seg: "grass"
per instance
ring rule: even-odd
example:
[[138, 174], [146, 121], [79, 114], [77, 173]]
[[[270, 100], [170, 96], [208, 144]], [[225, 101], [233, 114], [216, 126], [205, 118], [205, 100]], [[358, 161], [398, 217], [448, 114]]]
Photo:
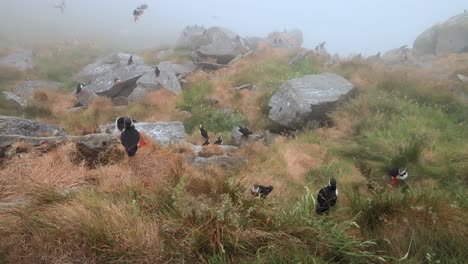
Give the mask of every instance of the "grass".
[[[465, 85], [422, 77], [419, 72], [381, 69], [356, 60], [341, 63], [331, 69], [358, 83], [359, 95], [330, 114], [334, 127], [309, 128], [279, 139], [274, 145], [266, 146], [260, 142], [241, 147], [238, 151], [228, 154], [247, 158], [244, 164], [227, 169], [212, 166], [202, 169], [187, 164], [176, 149], [164, 149], [150, 142], [132, 159], [121, 156], [118, 162], [106, 162], [91, 168], [76, 158], [74, 144], [67, 144], [45, 153], [23, 146], [21, 153], [7, 150], [11, 155], [0, 164], [0, 201], [10, 202], [28, 196], [27, 204], [15, 206], [0, 206], [0, 263], [32, 263], [42, 258], [44, 262], [77, 263], [359, 263], [462, 263], [466, 257], [466, 228], [468, 152], [467, 102], [452, 93], [449, 87], [465, 90]], [[138, 119], [159, 120], [178, 111], [189, 111], [192, 116], [184, 121], [188, 133], [192, 133], [200, 122], [211, 132], [224, 135], [227, 142], [232, 127], [246, 123], [260, 129], [265, 127], [268, 97], [287, 79], [318, 72], [320, 68], [313, 57], [306, 58], [295, 66], [288, 66], [289, 55], [276, 56], [273, 52], [271, 56], [249, 57], [236, 63], [231, 69], [215, 73], [213, 79], [203, 78], [189, 81], [180, 96], [157, 93], [151, 94], [141, 104], [133, 104], [119, 112], [106, 100], [96, 101], [82, 113], [62, 113], [55, 108], [47, 107], [52, 113], [51, 119], [58, 121], [72, 134], [92, 133], [100, 125], [112, 121], [117, 114], [129, 114]], [[337, 204], [326, 216], [315, 215], [316, 194], [331, 177], [336, 177], [340, 193]], [[385, 170], [392, 166], [403, 166], [408, 169], [407, 192], [390, 185]], [[248, 189], [253, 184], [271, 184], [275, 188], [267, 199], [252, 198]], [[263, 114], [257, 119], [248, 113], [228, 112], [222, 108], [246, 109], [247, 103], [257, 102]], [[257, 92], [225, 93], [232, 86], [247, 83], [257, 84]], [[56, 94], [39, 94], [36, 99], [37, 106], [56, 105]], [[204, 148], [202, 156], [221, 152], [215, 148]], [[124, 155], [119, 144], [115, 155]], [[218, 104], [209, 103], [212, 98], [221, 100]], [[373, 192], [367, 189], [366, 182], [374, 187]]]

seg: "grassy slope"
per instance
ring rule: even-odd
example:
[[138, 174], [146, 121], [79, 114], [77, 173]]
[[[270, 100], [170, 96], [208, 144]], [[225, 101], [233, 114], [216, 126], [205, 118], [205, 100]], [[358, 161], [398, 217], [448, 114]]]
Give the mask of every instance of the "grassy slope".
[[[466, 226], [468, 153], [467, 102], [451, 94], [448, 86], [467, 91], [467, 86], [425, 78], [418, 71], [392, 72], [358, 61], [350, 61], [328, 70], [342, 74], [359, 85], [359, 96], [330, 114], [335, 127], [302, 131], [293, 138], [281, 138], [270, 148], [258, 143], [241, 149], [237, 155], [248, 157], [247, 163], [240, 167], [225, 171], [214, 167], [201, 171], [184, 164], [173, 150], [164, 150], [152, 145], [143, 150], [136, 158], [93, 169], [86, 168], [82, 163], [73, 163], [74, 146], [67, 145], [40, 157], [33, 153], [27, 153], [5, 163], [0, 172], [0, 200], [8, 201], [18, 197], [31, 196], [33, 200], [24, 207], [0, 208], [0, 256], [0, 262], [29, 263], [41, 258], [46, 262], [70, 263], [87, 261], [93, 263], [198, 262], [203, 263], [363, 263], [396, 262], [408, 252], [407, 263], [460, 263], [468, 257], [465, 252], [467, 232]], [[128, 111], [144, 119], [157, 118], [144, 110], [174, 114], [181, 110], [191, 111], [192, 117], [185, 120], [186, 128], [195, 142], [196, 126], [201, 121], [213, 132], [227, 135], [233, 125], [247, 123], [260, 130], [270, 126], [265, 117], [267, 100], [285, 79], [322, 71], [317, 64], [318, 58], [307, 58], [297, 66], [287, 66], [289, 55], [279, 50], [265, 50], [236, 63], [231, 69], [221, 70], [213, 76], [199, 75], [193, 77], [180, 97], [170, 97], [170, 103], [148, 99], [143, 104], [129, 106]], [[63, 124], [71, 131], [82, 133], [111, 119], [116, 110], [107, 102], [98, 102], [79, 115], [54, 115], [52, 119]], [[338, 179], [341, 200], [329, 216], [319, 217], [314, 214], [315, 195], [331, 175]], [[407, 167], [410, 173], [408, 192], [388, 185], [384, 170], [395, 165]], [[269, 199], [262, 201], [250, 198], [247, 188], [253, 183], [272, 184], [275, 188]], [[258, 86], [257, 92], [235, 92], [230, 88], [250, 82]], [[66, 193], [61, 191], [80, 185], [80, 191]], [[223, 108], [234, 109], [235, 116], [224, 114]], [[207, 98], [218, 99], [217, 105], [208, 104]], [[372, 184], [374, 192], [367, 191], [366, 183]], [[258, 102], [260, 107], [250, 107]]]

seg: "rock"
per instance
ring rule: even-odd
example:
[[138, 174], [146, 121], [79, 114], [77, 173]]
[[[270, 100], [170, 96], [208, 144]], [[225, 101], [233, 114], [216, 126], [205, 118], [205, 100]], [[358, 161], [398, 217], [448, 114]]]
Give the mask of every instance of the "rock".
[[249, 84], [246, 84], [233, 88], [238, 91], [244, 90], [248, 90], [253, 91], [251, 90], [256, 90], [257, 87], [255, 85]]
[[468, 82], [468, 77], [465, 76], [461, 74], [457, 74], [457, 78], [458, 77], [460, 81], [464, 82]]
[[80, 106], [84, 106], [85, 107], [89, 105], [92, 101], [94, 98], [98, 97], [95, 93], [90, 91], [85, 88], [83, 88], [79, 93], [75, 94], [75, 96]]
[[270, 33], [267, 37], [267, 41], [274, 47], [289, 48], [299, 48], [301, 47], [303, 42], [303, 38], [302, 31], [298, 29], [293, 29], [295, 30], [279, 32], [274, 32]]
[[[234, 152], [239, 149], [235, 146], [224, 145], [217, 145], [225, 154], [229, 154]], [[203, 146], [201, 146], [190, 144], [190, 148], [191, 147], [193, 151], [196, 156], [199, 156], [203, 149]]]
[[[137, 87], [136, 83], [140, 77], [147, 73], [151, 71], [150, 67], [133, 64], [129, 66], [121, 66], [116, 68], [111, 72], [99, 77], [92, 83], [82, 88], [92, 92], [93, 92], [99, 96], [103, 96], [105, 97], [112, 98], [120, 96], [128, 97], [133, 91]], [[116, 78], [118, 81], [116, 82]]]
[[160, 74], [157, 78], [153, 69], [149, 72], [145, 74], [137, 81], [137, 85], [139, 89], [134, 94], [130, 96], [133, 100], [136, 98], [140, 98], [144, 91], [148, 92], [158, 90], [163, 88], [175, 94], [180, 93], [182, 89], [181, 85], [180, 80], [184, 78], [189, 74], [196, 70], [199, 67], [193, 63], [180, 64], [176, 64], [169, 62], [162, 62], [157, 66], [160, 70]]
[[468, 15], [464, 13], [463, 14], [455, 16], [443, 23], [435, 25], [422, 33], [413, 43], [413, 54], [417, 56], [430, 55], [436, 55], [452, 53], [457, 53], [468, 52]]
[[64, 86], [60, 83], [56, 82], [45, 81], [39, 80], [35, 80], [33, 81], [25, 81], [21, 82], [17, 85], [16, 85], [12, 91], [13, 93], [22, 98], [27, 100], [31, 98], [33, 95], [35, 90], [39, 88], [57, 90]]
[[231, 134], [232, 144], [235, 146], [240, 146], [246, 143], [250, 143], [258, 141], [263, 139], [264, 137], [264, 135], [260, 134], [252, 134], [247, 137], [244, 137], [240, 131], [239, 133], [239, 127], [235, 127], [231, 132]]
[[64, 129], [54, 126], [37, 122], [32, 120], [15, 117], [9, 116], [0, 116], [0, 135], [13, 135], [32, 136], [39, 137], [37, 136], [56, 135], [64, 135]]
[[26, 106], [27, 105], [27, 101], [24, 99], [10, 92], [4, 92], [6, 91], [2, 92], [2, 93], [7, 102], [14, 106], [14, 107], [21, 108]]
[[413, 60], [411, 52], [411, 50], [406, 47], [406, 45], [399, 48], [390, 50], [385, 53], [382, 57], [382, 59], [385, 63], [396, 64], [411, 63]]
[[[100, 77], [110, 73], [114, 71], [118, 68], [123, 66], [127, 66], [129, 57], [131, 56], [131, 54], [121, 53], [116, 53], [99, 59], [95, 62], [84, 67], [78, 74], [73, 77], [74, 81], [88, 85], [95, 81]], [[133, 55], [133, 65], [141, 65], [145, 62], [141, 57]], [[123, 77], [119, 79], [124, 80]], [[120, 77], [119, 75], [114, 77]]]
[[0, 58], [0, 67], [5, 67], [14, 68], [20, 71], [25, 71], [33, 68], [33, 52], [30, 50], [26, 51], [25, 51], [5, 56], [5, 57]]
[[235, 157], [223, 155], [218, 155], [220, 156], [214, 156], [209, 158], [197, 157], [191, 157], [186, 160], [187, 163], [195, 165], [195, 166], [204, 167], [212, 165], [219, 166], [226, 169], [227, 168], [231, 167], [244, 161], [244, 159], [239, 157]]
[[206, 30], [203, 26], [199, 26], [196, 25], [192, 26], [187, 26], [182, 32], [179, 38], [176, 43], [176, 47], [181, 48], [194, 49], [198, 48], [198, 41], [199, 43], [201, 37], [206, 31]]
[[206, 29], [197, 27], [195, 28], [186, 28], [179, 39], [179, 42], [181, 46], [188, 48], [193, 52], [193, 61], [203, 67], [215, 68], [227, 65], [233, 60], [238, 57], [249, 52], [250, 50], [245, 40], [235, 33], [227, 29], [218, 27], [213, 27]]
[[340, 102], [352, 94], [355, 90], [354, 85], [342, 77], [332, 73], [323, 73], [325, 74], [310, 75], [299, 78], [286, 81], [275, 94], [271, 98], [269, 104], [271, 108], [269, 114], [269, 119], [283, 126], [293, 129], [300, 128], [308, 125], [312, 125], [326, 121], [328, 113]]
[[[163, 146], [168, 146], [174, 144], [183, 143], [185, 140], [185, 129], [183, 123], [178, 121], [172, 122], [136, 122], [135, 126], [138, 131], [143, 133], [156, 142]], [[113, 122], [112, 124], [101, 125], [97, 131], [101, 133], [113, 133], [115, 126]]]

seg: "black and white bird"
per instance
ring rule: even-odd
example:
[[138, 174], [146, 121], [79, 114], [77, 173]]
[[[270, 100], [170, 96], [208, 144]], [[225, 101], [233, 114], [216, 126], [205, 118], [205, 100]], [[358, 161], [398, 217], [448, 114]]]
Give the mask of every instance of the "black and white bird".
[[[113, 134], [116, 135], [120, 135], [121, 132], [126, 128], [125, 121], [125, 119], [128, 117], [122, 116], [121, 117], [117, 117], [115, 121], [115, 126]], [[130, 118], [132, 122], [132, 126], [134, 126], [134, 123], [137, 121], [132, 118]]]
[[213, 143], [216, 145], [222, 145], [223, 143], [223, 141], [222, 136], [217, 137], [219, 138]]
[[155, 66], [155, 72], [154, 70], [156, 77], [159, 77], [160, 73], [160, 70], [158, 66]]
[[338, 196], [338, 192], [336, 179], [332, 177], [329, 181], [328, 185], [320, 190], [318, 194], [317, 200], [316, 213], [318, 214], [322, 214], [328, 211], [336, 204]]
[[400, 180], [406, 180], [408, 177], [408, 173], [406, 169], [404, 168], [399, 168], [396, 167], [389, 169], [388, 173], [391, 178], [391, 184], [393, 185], [397, 184]]
[[247, 128], [240, 126], [239, 127], [239, 132], [245, 137], [247, 137], [253, 133]]
[[128, 65], [132, 65], [133, 61], [133, 56], [131, 55], [128, 60]]
[[80, 93], [82, 89], [84, 86], [82, 83], [78, 83], [76, 89], [76, 94]]
[[135, 156], [136, 152], [137, 152], [140, 140], [140, 134], [136, 128], [135, 127], [132, 118], [128, 117], [124, 117], [124, 123], [125, 127], [121, 135], [121, 142], [124, 147], [126, 152], [129, 157], [131, 157]]
[[202, 145], [202, 146], [206, 146], [210, 144], [211, 143], [210, 138], [207, 138], [203, 144]]
[[143, 15], [144, 11], [144, 10], [148, 8], [148, 5], [146, 4], [145, 4], [138, 6], [133, 12], [134, 17], [134, 21], [137, 22], [140, 16]]
[[251, 191], [250, 189], [252, 195], [257, 196], [255, 197], [259, 196], [262, 198], [266, 198], [272, 191], [273, 190], [273, 186], [265, 186], [254, 184], [254, 186], [252, 186]]
[[207, 140], [208, 139], [209, 139], [208, 133], [204, 128], [202, 124], [199, 125], [199, 130], [202, 137]]

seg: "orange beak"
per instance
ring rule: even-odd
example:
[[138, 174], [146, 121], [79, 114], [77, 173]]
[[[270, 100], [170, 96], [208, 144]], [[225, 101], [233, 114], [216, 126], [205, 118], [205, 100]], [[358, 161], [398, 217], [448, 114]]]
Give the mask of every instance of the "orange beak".
[[396, 178], [392, 178], [391, 181], [392, 186], [393, 185], [397, 184], [399, 180]]
[[140, 147], [144, 147], [147, 143], [144, 141], [140, 141], [138, 145]]

